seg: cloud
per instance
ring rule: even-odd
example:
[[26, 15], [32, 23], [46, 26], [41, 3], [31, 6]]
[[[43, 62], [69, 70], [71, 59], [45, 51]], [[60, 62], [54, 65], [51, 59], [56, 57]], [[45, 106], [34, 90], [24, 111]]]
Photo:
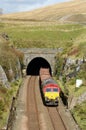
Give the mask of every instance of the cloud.
[[[30, 5], [39, 3], [40, 4], [44, 3], [48, 0], [3, 0], [4, 5], [5, 3], [14, 4], [14, 3], [21, 4], [26, 4], [26, 3], [30, 4]], [[0, 0], [0, 2], [1, 2], [1, 1]]]

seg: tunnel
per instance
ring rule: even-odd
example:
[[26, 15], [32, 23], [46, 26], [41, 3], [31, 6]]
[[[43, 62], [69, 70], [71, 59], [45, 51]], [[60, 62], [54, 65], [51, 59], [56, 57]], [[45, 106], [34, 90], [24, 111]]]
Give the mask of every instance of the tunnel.
[[47, 60], [41, 57], [37, 57], [33, 59], [32, 59], [30, 63], [29, 63], [27, 67], [26, 72], [27, 75], [31, 75], [35, 76], [39, 75], [39, 71], [41, 67], [44, 68], [49, 68], [49, 71], [52, 76], [52, 72], [51, 67]]

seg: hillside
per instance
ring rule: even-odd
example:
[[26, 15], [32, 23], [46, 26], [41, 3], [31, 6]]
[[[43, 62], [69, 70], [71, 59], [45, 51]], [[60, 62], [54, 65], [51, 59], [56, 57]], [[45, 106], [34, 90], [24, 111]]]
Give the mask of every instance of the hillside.
[[[4, 14], [0, 16], [0, 63], [6, 71], [6, 72], [10, 72], [8, 71], [11, 65], [13, 72], [16, 79], [16, 74], [18, 74], [18, 69], [16, 65], [18, 64], [17, 59], [15, 58], [19, 57], [22, 66], [23, 68], [22, 58], [23, 60], [23, 54], [17, 51], [16, 51], [15, 47], [18, 48], [60, 48], [62, 51], [54, 58], [57, 58], [56, 65], [56, 75], [58, 79], [58, 74], [62, 74], [62, 80], [64, 93], [68, 94], [68, 98], [69, 104], [73, 99], [74, 98], [78, 98], [78, 96], [82, 98], [81, 96], [85, 91], [86, 93], [86, 73], [84, 73], [86, 70], [86, 60], [85, 61], [82, 59], [86, 59], [86, 7], [86, 0], [73, 0], [68, 2], [57, 4], [43, 8], [28, 12], [17, 13], [5, 15]], [[6, 94], [12, 94], [10, 91], [14, 92], [13, 87], [8, 93], [7, 89], [3, 88], [1, 83], [0, 94], [3, 95], [3, 98], [0, 97], [0, 127], [1, 127], [6, 123], [6, 119], [4, 114], [4, 110], [6, 113], [6, 108], [9, 102], [10, 99], [6, 98], [6, 103], [4, 97], [10, 96]], [[78, 123], [82, 129], [82, 130], [86, 130], [86, 117], [85, 119], [86, 111], [86, 101], [82, 104], [80, 104], [76, 106], [75, 107], [72, 111], [73, 114]], [[76, 79], [81, 79], [83, 80], [83, 84], [80, 88], [76, 88], [75, 85]], [[76, 77], [67, 77], [66, 79], [66, 75], [68, 76], [73, 75], [77, 67], [81, 68], [80, 69]], [[62, 69], [66, 59], [70, 59], [67, 61], [71, 61], [68, 65], [70, 64], [70, 66], [65, 66], [63, 71]], [[83, 60], [83, 64], [80, 64], [76, 61], [81, 61]], [[7, 73], [9, 79], [10, 81], [12, 77]], [[3, 34], [7, 34], [8, 37], [7, 37]], [[17, 87], [15, 85], [16, 83], [15, 82], [13, 86]]]
[[66, 2], [57, 4], [50, 6], [49, 6], [42, 8], [27, 12], [23, 12], [19, 13], [9, 14], [1, 16], [1, 18], [6, 19], [24, 20], [29, 21], [27, 20], [32, 21], [58, 21], [62, 22], [67, 21], [82, 22], [86, 22], [86, 0], [74, 0], [72, 1]]

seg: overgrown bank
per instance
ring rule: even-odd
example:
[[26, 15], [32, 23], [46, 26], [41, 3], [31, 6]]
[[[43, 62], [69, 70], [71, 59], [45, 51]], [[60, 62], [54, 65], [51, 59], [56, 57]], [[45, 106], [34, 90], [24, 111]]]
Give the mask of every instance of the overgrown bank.
[[[63, 57], [65, 56], [61, 53], [56, 56], [55, 74], [56, 75], [58, 82], [60, 79], [60, 82], [59, 83], [64, 94], [65, 100], [63, 100], [64, 104], [67, 105], [67, 108], [70, 109], [71, 112], [76, 121], [79, 125], [82, 130], [85, 130], [86, 128], [86, 116], [85, 118], [86, 112], [86, 72], [85, 74], [86, 66], [86, 59], [85, 57], [79, 58], [74, 57], [75, 55], [75, 54], [71, 56], [69, 56]], [[81, 85], [77, 87], [76, 81], [78, 80], [82, 81], [82, 84]]]
[[76, 105], [72, 111], [72, 113], [74, 117], [77, 121], [77, 122], [82, 130], [86, 130], [86, 101], [82, 102], [84, 103], [78, 104], [77, 107]]
[[13, 97], [16, 97], [16, 95], [21, 84], [22, 80], [20, 79], [18, 80], [17, 80], [13, 82], [10, 84], [10, 88], [6, 88], [6, 86], [2, 86], [0, 83], [0, 129], [5, 128], [3, 127], [7, 127], [8, 120], [10, 112], [11, 105]]
[[10, 42], [11, 43], [9, 38], [8, 35], [4, 34], [0, 34], [0, 129], [4, 128], [5, 127], [6, 127], [10, 111], [12, 101], [13, 97], [17, 96], [16, 95], [22, 80], [21, 77], [22, 79], [21, 71], [23, 63], [23, 54], [15, 49], [13, 46], [10, 46]]

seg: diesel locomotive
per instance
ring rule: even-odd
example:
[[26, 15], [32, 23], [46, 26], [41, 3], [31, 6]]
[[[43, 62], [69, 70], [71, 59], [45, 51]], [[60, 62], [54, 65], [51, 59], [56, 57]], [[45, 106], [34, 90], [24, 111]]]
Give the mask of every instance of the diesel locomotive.
[[53, 105], [57, 106], [59, 102], [60, 92], [60, 87], [59, 86], [55, 81], [51, 75], [49, 71], [49, 68], [40, 68], [39, 76], [41, 85], [41, 90], [45, 104], [46, 105]]

